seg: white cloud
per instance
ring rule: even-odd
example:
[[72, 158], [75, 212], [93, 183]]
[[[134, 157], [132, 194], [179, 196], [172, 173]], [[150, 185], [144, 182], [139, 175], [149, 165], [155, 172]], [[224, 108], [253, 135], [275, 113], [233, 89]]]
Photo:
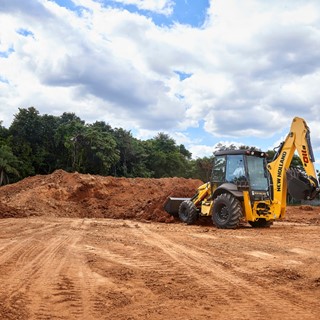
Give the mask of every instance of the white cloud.
[[188, 145], [188, 149], [192, 154], [192, 158], [196, 158], [209, 157], [213, 156], [214, 152], [218, 151], [220, 146], [220, 144], [227, 147], [232, 145], [239, 148], [240, 147], [247, 144], [238, 142], [230, 141], [222, 141], [222, 140], [217, 143], [211, 146], [198, 144], [192, 144]]
[[210, 157], [212, 156], [214, 151], [215, 151], [213, 146], [203, 145], [197, 144], [199, 145], [192, 145], [188, 146], [188, 150], [192, 153], [192, 157], [193, 159], [206, 157]]
[[[79, 109], [78, 115], [87, 114], [84, 109], [93, 102], [100, 101], [99, 105], [102, 110], [92, 110], [109, 122], [109, 115], [115, 115], [126, 123], [128, 118], [135, 119], [135, 125], [139, 127], [152, 127], [159, 130], [163, 127], [173, 127], [178, 121], [171, 111], [174, 107], [181, 115], [184, 111], [181, 102], [169, 92], [164, 79], [160, 77], [154, 77], [152, 71], [148, 71], [139, 51], [141, 37], [145, 43], [145, 34], [149, 28], [158, 29], [149, 20], [142, 16], [115, 9], [103, 8], [89, 1], [78, 1], [83, 5], [87, 5], [95, 10], [90, 13], [86, 12], [85, 18], [79, 17], [75, 14], [44, 0], [42, 10], [49, 16], [53, 16], [55, 20], [45, 25], [34, 20], [28, 21], [28, 17], [20, 14], [16, 18], [10, 17], [11, 25], [6, 27], [13, 36], [9, 44], [16, 49], [7, 59], [1, 59], [0, 63], [3, 67], [1, 73], [9, 82], [19, 98], [14, 101], [4, 101], [4, 105], [8, 108], [23, 104], [39, 105], [43, 112], [50, 112], [52, 105], [56, 104], [55, 110], [74, 111]], [[33, 37], [29, 36], [17, 35], [15, 31], [20, 27], [27, 28], [33, 33]], [[132, 40], [128, 36], [133, 30], [137, 40]], [[102, 22], [107, 20], [111, 20], [110, 25]], [[125, 55], [131, 50], [133, 56]], [[48, 97], [57, 97], [50, 101]], [[135, 65], [135, 57], [139, 63]], [[158, 122], [159, 116], [163, 120]]]
[[170, 0], [112, 0], [115, 2], [121, 3], [127, 5], [134, 5], [141, 10], [147, 10], [166, 15], [170, 15], [172, 13], [173, 9], [174, 2]]
[[[101, 2], [89, 0], [72, 0], [78, 7], [76, 12], [59, 6], [52, 1], [42, 0], [3, 0], [0, 9], [0, 116], [8, 126], [18, 107], [28, 107], [34, 105], [42, 113], [60, 114], [65, 111], [71, 111], [88, 121], [103, 120], [113, 125], [136, 130], [143, 137], [151, 137], [160, 131], [167, 132], [179, 141], [185, 141], [193, 154], [206, 154], [218, 140], [256, 137], [278, 139], [275, 134], [283, 134], [283, 129], [289, 125], [293, 116], [300, 116], [306, 119], [312, 129], [317, 135], [320, 119], [319, 93], [320, 47], [320, 2], [313, 0], [305, 2], [294, 0], [275, 1], [251, 0], [246, 1], [230, 0], [212, 0], [206, 21], [200, 29], [176, 23], [171, 26], [158, 26], [152, 21], [152, 17], [106, 6]], [[141, 9], [168, 15], [172, 12], [174, 1], [157, 1], [117, 0], [123, 4], [132, 4]], [[188, 129], [201, 129], [201, 125], [215, 142], [200, 141], [187, 134]], [[187, 79], [180, 80], [176, 71], [190, 75]], [[314, 142], [316, 150], [320, 150], [320, 140], [315, 136]]]

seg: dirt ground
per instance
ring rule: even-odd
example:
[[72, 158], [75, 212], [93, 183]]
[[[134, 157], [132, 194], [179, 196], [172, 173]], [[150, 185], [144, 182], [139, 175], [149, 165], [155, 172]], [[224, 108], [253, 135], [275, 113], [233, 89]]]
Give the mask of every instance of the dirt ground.
[[174, 220], [163, 211], [162, 205], [168, 195], [191, 196], [201, 181], [186, 179], [130, 179], [71, 174], [57, 170], [53, 175], [30, 177], [16, 184], [0, 187], [0, 319], [118, 319], [122, 320], [161, 319], [320, 319], [320, 208], [308, 206], [288, 207], [286, 220], [276, 222], [269, 229], [255, 229], [245, 225], [235, 230], [220, 230], [205, 221], [193, 226], [187, 226]]

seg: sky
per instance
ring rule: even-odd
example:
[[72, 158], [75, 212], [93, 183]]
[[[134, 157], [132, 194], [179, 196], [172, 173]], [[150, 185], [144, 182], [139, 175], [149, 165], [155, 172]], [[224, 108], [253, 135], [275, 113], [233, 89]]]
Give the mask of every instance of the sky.
[[9, 127], [18, 109], [33, 106], [42, 114], [60, 115], [64, 112], [73, 112], [88, 123], [104, 121], [112, 126], [130, 130], [133, 136], [142, 140], [155, 137], [160, 131], [166, 133], [179, 144], [184, 144], [194, 157], [211, 156], [218, 143], [255, 146], [263, 150], [273, 149], [284, 139], [295, 116], [304, 118], [311, 130], [311, 138], [319, 169], [320, 161], [320, 1], [314, 0], [98, 0], [0, 0], [0, 120], [4, 126]]

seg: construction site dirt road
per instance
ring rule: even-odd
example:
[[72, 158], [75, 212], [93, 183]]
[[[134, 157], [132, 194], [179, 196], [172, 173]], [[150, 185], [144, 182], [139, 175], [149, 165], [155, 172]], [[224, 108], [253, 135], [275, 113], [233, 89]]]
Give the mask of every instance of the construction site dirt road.
[[[161, 210], [161, 204], [167, 196], [180, 189], [173, 184], [182, 185], [178, 195], [185, 196], [199, 185], [199, 181], [185, 179], [147, 180], [84, 176], [77, 174], [68, 174], [60, 171], [51, 175], [28, 178], [16, 184], [0, 188], [0, 229], [0, 319], [118, 319], [122, 320], [165, 319], [320, 319], [320, 208], [307, 206], [287, 207], [287, 220], [276, 222], [271, 228], [257, 229], [244, 225], [234, 231], [217, 229], [205, 220], [194, 226], [187, 226], [174, 220]], [[115, 199], [121, 188], [125, 188], [121, 199]], [[142, 184], [144, 189], [143, 195], [137, 196]]]

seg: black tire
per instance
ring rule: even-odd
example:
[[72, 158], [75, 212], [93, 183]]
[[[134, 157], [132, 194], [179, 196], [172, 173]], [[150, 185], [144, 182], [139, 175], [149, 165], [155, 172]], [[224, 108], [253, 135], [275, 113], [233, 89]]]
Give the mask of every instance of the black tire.
[[240, 201], [232, 195], [228, 193], [225, 193], [218, 196], [214, 201], [212, 217], [213, 222], [218, 228], [225, 229], [234, 229], [238, 227], [241, 219], [243, 215]]
[[192, 201], [190, 200], [185, 200], [180, 204], [179, 211], [179, 216], [180, 220], [189, 225], [193, 224], [197, 221], [198, 217], [198, 212], [196, 207]]
[[257, 228], [269, 228], [273, 223], [272, 221], [268, 221], [264, 219], [259, 219], [256, 221], [249, 221], [249, 223], [252, 227]]

